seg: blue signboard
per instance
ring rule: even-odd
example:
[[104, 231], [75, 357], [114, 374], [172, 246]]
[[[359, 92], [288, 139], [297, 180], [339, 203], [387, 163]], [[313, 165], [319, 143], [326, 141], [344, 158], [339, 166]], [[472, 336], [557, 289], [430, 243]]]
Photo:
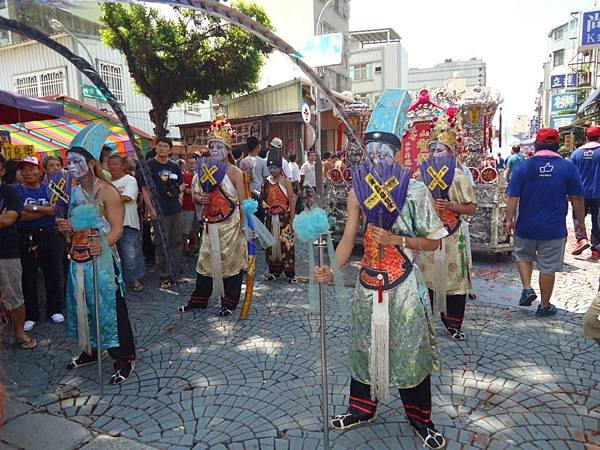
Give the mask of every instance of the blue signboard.
[[575, 111], [577, 108], [577, 93], [566, 93], [564, 94], [557, 94], [551, 96], [551, 112], [553, 113], [569, 111]]
[[565, 83], [567, 88], [573, 87], [577, 87], [578, 85], [578, 75], [574, 73], [569, 73], [571, 74], [566, 74]]
[[600, 47], [600, 10], [582, 12], [580, 17], [579, 34], [579, 49], [590, 49]]
[[577, 116], [576, 114], [567, 114], [563, 115], [550, 116], [550, 127], [556, 129], [567, 126], [571, 124], [576, 120]]
[[550, 77], [550, 89], [561, 89], [565, 87], [566, 79], [566, 75], [562, 74], [564, 75], [554, 75]]

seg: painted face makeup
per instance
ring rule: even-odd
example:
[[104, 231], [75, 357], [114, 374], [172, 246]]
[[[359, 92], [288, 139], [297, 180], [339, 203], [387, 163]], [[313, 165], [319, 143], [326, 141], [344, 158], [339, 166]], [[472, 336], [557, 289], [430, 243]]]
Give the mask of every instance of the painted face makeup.
[[68, 170], [73, 178], [78, 179], [82, 178], [87, 174], [89, 170], [87, 162], [84, 156], [78, 153], [74, 152], [70, 152], [67, 154]]
[[382, 162], [386, 162], [391, 163], [394, 161], [394, 157], [395, 151], [393, 147], [386, 143], [380, 142], [370, 142], [366, 144], [366, 148], [367, 154], [369, 158], [373, 163]]
[[271, 176], [278, 176], [282, 171], [283, 170], [275, 166], [269, 166], [268, 169]]
[[224, 160], [227, 156], [228, 150], [227, 146], [221, 141], [214, 140], [209, 142], [208, 146], [210, 157], [220, 160]]
[[448, 146], [441, 142], [432, 142], [429, 146], [429, 150], [431, 155], [435, 157], [448, 156], [452, 154]]

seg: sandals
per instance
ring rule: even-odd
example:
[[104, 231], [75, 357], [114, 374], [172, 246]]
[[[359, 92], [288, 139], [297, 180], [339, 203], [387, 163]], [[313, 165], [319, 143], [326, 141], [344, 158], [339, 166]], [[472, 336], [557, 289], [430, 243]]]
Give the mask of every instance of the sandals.
[[132, 290], [135, 292], [139, 292], [143, 291], [144, 288], [143, 284], [138, 282], [138, 283], [133, 285]]
[[351, 411], [347, 411], [346, 413], [332, 417], [330, 421], [330, 426], [335, 429], [342, 430], [347, 430], [355, 427], [361, 425], [368, 423], [376, 419], [377, 415], [367, 416], [361, 417], [356, 414], [353, 414]]
[[446, 441], [443, 435], [436, 430], [432, 423], [431, 425], [425, 428], [417, 428], [413, 426], [417, 434], [423, 441], [423, 447], [433, 449], [443, 449], [446, 445]]
[[115, 373], [111, 377], [109, 381], [111, 385], [117, 385], [121, 384], [128, 379], [131, 374], [134, 370], [134, 362], [128, 362], [128, 363], [116, 369]]
[[463, 341], [466, 339], [466, 335], [462, 331], [452, 328], [447, 328], [447, 330], [450, 334], [451, 338], [455, 341]]
[[22, 341], [18, 341], [17, 344], [19, 346], [23, 349], [32, 349], [36, 347], [38, 343], [37, 343], [36, 339], [29, 337], [28, 340]]
[[162, 280], [160, 283], [160, 289], [169, 290], [171, 290], [173, 286], [171, 281], [169, 280]]

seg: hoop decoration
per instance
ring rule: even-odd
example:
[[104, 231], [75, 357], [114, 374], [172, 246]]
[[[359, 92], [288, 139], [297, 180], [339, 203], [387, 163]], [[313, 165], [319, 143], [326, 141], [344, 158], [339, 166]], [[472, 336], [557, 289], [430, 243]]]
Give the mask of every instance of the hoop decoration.
[[352, 184], [352, 170], [348, 168], [344, 170], [342, 175], [345, 182], [350, 184], [351, 182]]
[[343, 176], [341, 171], [338, 169], [332, 169], [329, 173], [329, 177], [334, 183], [338, 183], [342, 181], [343, 180]]
[[480, 170], [475, 167], [469, 167], [469, 169], [473, 178], [474, 183], [478, 183], [482, 180], [480, 178], [481, 176]]
[[496, 169], [492, 167], [486, 167], [481, 170], [481, 174], [480, 178], [483, 183], [487, 183], [489, 184], [493, 183], [497, 180], [498, 176], [498, 173]]

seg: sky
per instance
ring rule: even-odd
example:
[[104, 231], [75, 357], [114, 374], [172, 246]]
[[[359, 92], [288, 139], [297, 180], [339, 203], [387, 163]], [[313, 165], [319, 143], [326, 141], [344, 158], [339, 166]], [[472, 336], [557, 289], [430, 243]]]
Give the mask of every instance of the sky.
[[503, 111], [504, 126], [512, 126], [514, 119], [517, 115], [532, 115], [538, 86], [543, 77], [542, 65], [548, 58], [548, 34], [550, 30], [570, 20], [570, 13], [594, 8], [594, 0], [435, 0], [351, 0], [350, 29], [355, 30], [391, 27], [397, 31], [408, 54], [409, 67], [430, 67], [449, 58], [456, 59], [483, 58], [487, 64], [487, 85], [500, 92], [504, 98]]

